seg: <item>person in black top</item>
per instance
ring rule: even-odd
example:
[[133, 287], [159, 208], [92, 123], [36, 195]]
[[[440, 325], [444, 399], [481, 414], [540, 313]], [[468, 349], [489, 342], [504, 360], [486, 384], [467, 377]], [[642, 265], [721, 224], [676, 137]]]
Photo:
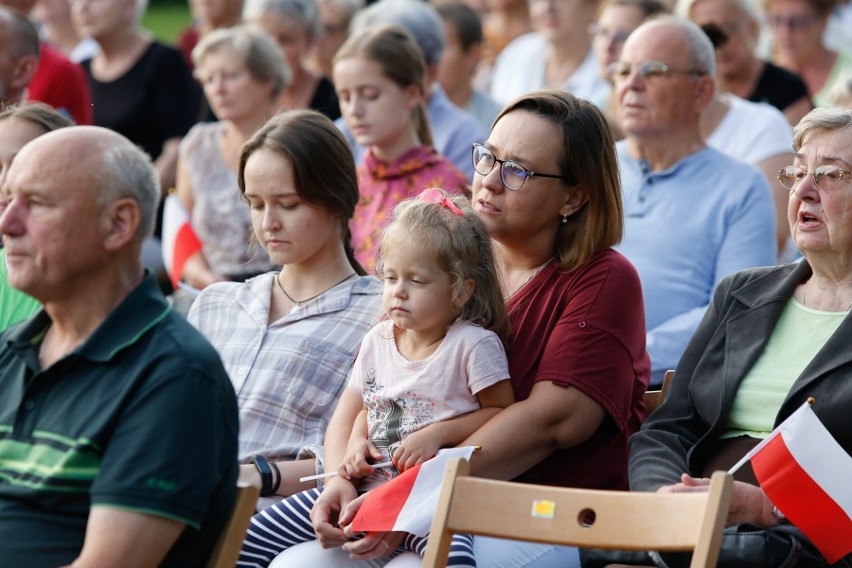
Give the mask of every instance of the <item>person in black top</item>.
[[153, 160], [159, 176], [161, 188], [166, 189], [174, 185], [178, 143], [195, 122], [202, 94], [179, 51], [154, 40], [148, 32], [140, 28], [139, 21], [145, 9], [145, 0], [100, 0], [96, 2], [83, 0], [72, 4], [72, 19], [82, 35], [94, 38], [102, 48], [98, 55], [81, 63], [88, 78], [94, 109], [94, 123], [120, 133], [142, 148]]
[[318, 7], [315, 0], [247, 0], [244, 10], [244, 21], [257, 25], [268, 33], [280, 46], [292, 74], [292, 80], [278, 98], [278, 105], [282, 110], [287, 109], [309, 108], [319, 111], [334, 121], [341, 116], [338, 100], [333, 83], [327, 78], [305, 67], [303, 59], [319, 34], [321, 26]]
[[715, 42], [717, 59], [717, 89], [721, 92], [729, 92], [751, 101], [768, 103], [782, 111], [791, 125], [795, 125], [808, 112], [813, 108], [806, 85], [800, 76], [779, 67], [756, 56], [754, 52], [760, 31], [758, 16], [749, 0], [691, 0], [677, 7], [681, 14], [701, 26], [714, 25], [721, 31], [722, 41]]

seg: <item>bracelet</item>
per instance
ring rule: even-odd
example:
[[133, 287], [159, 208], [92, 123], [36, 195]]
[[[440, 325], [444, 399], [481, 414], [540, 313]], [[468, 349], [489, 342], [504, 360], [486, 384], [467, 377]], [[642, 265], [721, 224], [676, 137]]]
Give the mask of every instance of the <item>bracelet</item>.
[[271, 495], [275, 495], [280, 487], [282, 479], [281, 473], [279, 467], [275, 461], [269, 461], [269, 465], [275, 473], [275, 480], [273, 484], [271, 490]]
[[257, 454], [252, 456], [251, 461], [257, 469], [261, 478], [261, 485], [260, 496], [268, 496], [274, 493], [273, 488], [272, 471], [269, 462], [261, 455]]

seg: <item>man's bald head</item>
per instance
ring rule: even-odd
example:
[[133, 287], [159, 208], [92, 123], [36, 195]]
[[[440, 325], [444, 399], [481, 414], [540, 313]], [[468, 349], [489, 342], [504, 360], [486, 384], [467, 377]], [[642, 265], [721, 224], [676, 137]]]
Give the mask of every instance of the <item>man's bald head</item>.
[[70, 179], [88, 181], [96, 199], [100, 204], [108, 204], [123, 198], [132, 198], [140, 209], [140, 226], [137, 235], [141, 240], [153, 233], [160, 196], [160, 188], [156, 172], [148, 155], [123, 136], [109, 129], [93, 126], [75, 126], [48, 133], [27, 144], [20, 152], [9, 171], [10, 178], [17, 164], [24, 161], [30, 164], [40, 164], [59, 179]]

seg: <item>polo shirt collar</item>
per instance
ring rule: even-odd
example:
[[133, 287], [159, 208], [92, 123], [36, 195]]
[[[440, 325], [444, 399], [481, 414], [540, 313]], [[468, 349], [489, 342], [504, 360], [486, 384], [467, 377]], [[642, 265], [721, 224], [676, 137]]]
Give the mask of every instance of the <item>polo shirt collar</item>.
[[[163, 296], [154, 276], [146, 271], [144, 278], [79, 347], [74, 350], [73, 354], [93, 361], [107, 362], [124, 348], [133, 344], [149, 330], [167, 316], [172, 308]], [[29, 319], [10, 332], [8, 339], [9, 345], [19, 353], [40, 344], [51, 323], [49, 315], [42, 309]]]

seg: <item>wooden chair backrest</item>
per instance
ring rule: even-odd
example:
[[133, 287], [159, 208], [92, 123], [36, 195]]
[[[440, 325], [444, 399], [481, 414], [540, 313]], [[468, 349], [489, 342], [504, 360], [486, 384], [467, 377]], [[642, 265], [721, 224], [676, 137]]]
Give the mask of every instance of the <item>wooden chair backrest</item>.
[[236, 564], [249, 523], [256, 510], [259, 493], [259, 489], [251, 485], [238, 484], [234, 509], [229, 520], [218, 541], [207, 563], [207, 568], [234, 568]]
[[423, 567], [444, 568], [453, 533], [463, 533], [543, 543], [622, 550], [654, 550], [661, 551], [694, 550], [691, 568], [715, 567], [731, 496], [732, 478], [724, 472], [714, 472], [709, 492], [668, 494], [578, 489], [524, 484], [468, 477], [469, 465], [466, 460], [454, 459], [447, 466], [438, 507], [433, 521]]
[[644, 397], [644, 401], [649, 414], [655, 410], [663, 402], [670, 383], [675, 373], [675, 370], [667, 370], [664, 376], [662, 386], [660, 390], [654, 390], [646, 391]]

